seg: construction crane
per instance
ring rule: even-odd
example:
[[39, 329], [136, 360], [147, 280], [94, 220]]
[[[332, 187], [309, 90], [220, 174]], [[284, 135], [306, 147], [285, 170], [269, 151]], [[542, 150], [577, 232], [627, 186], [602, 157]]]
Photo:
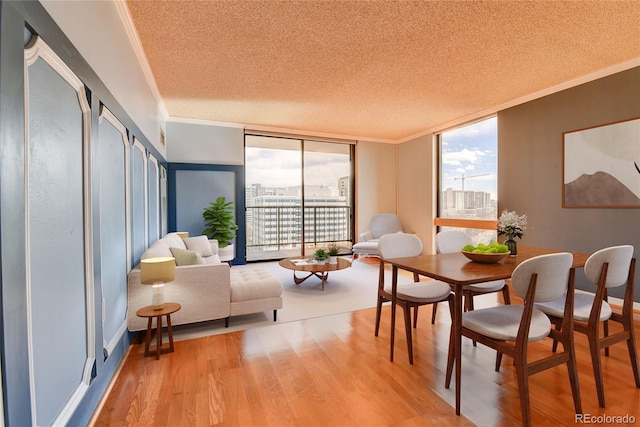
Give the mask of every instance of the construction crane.
[[456, 180], [461, 180], [462, 186], [462, 192], [464, 192], [464, 185], [465, 179], [475, 178], [478, 177], [490, 175], [491, 174], [485, 173], [487, 174], [482, 174], [469, 176], [465, 176], [463, 173], [461, 177], [457, 177], [453, 179]]

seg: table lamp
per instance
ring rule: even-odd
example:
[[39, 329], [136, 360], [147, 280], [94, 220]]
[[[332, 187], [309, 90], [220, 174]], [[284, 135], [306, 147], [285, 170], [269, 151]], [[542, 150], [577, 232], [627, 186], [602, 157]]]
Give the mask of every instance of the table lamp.
[[159, 257], [157, 258], [148, 258], [140, 261], [141, 274], [140, 279], [141, 284], [149, 285], [153, 285], [153, 292], [152, 303], [155, 310], [162, 310], [164, 302], [164, 284], [175, 280], [175, 259], [172, 257]]

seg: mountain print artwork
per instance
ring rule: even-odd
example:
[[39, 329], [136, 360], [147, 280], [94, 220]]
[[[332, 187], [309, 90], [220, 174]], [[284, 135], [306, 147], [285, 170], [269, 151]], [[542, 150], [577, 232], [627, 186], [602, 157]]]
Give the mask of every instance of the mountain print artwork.
[[594, 208], [640, 208], [640, 118], [564, 133], [564, 170], [563, 207]]

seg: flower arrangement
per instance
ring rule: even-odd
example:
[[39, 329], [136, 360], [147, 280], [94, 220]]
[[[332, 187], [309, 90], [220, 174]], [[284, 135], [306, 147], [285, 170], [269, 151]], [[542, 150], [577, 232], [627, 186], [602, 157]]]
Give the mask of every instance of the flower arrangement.
[[504, 210], [498, 220], [498, 230], [497, 228], [498, 235], [506, 235], [508, 240], [513, 240], [514, 237], [522, 238], [524, 230], [526, 229], [527, 221], [527, 215], [519, 215], [515, 212]]

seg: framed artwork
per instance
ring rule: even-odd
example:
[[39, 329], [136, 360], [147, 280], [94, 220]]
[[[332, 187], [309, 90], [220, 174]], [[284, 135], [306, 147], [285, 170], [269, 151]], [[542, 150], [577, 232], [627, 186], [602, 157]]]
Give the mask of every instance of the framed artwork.
[[622, 121], [563, 133], [563, 208], [640, 208], [640, 117]]

